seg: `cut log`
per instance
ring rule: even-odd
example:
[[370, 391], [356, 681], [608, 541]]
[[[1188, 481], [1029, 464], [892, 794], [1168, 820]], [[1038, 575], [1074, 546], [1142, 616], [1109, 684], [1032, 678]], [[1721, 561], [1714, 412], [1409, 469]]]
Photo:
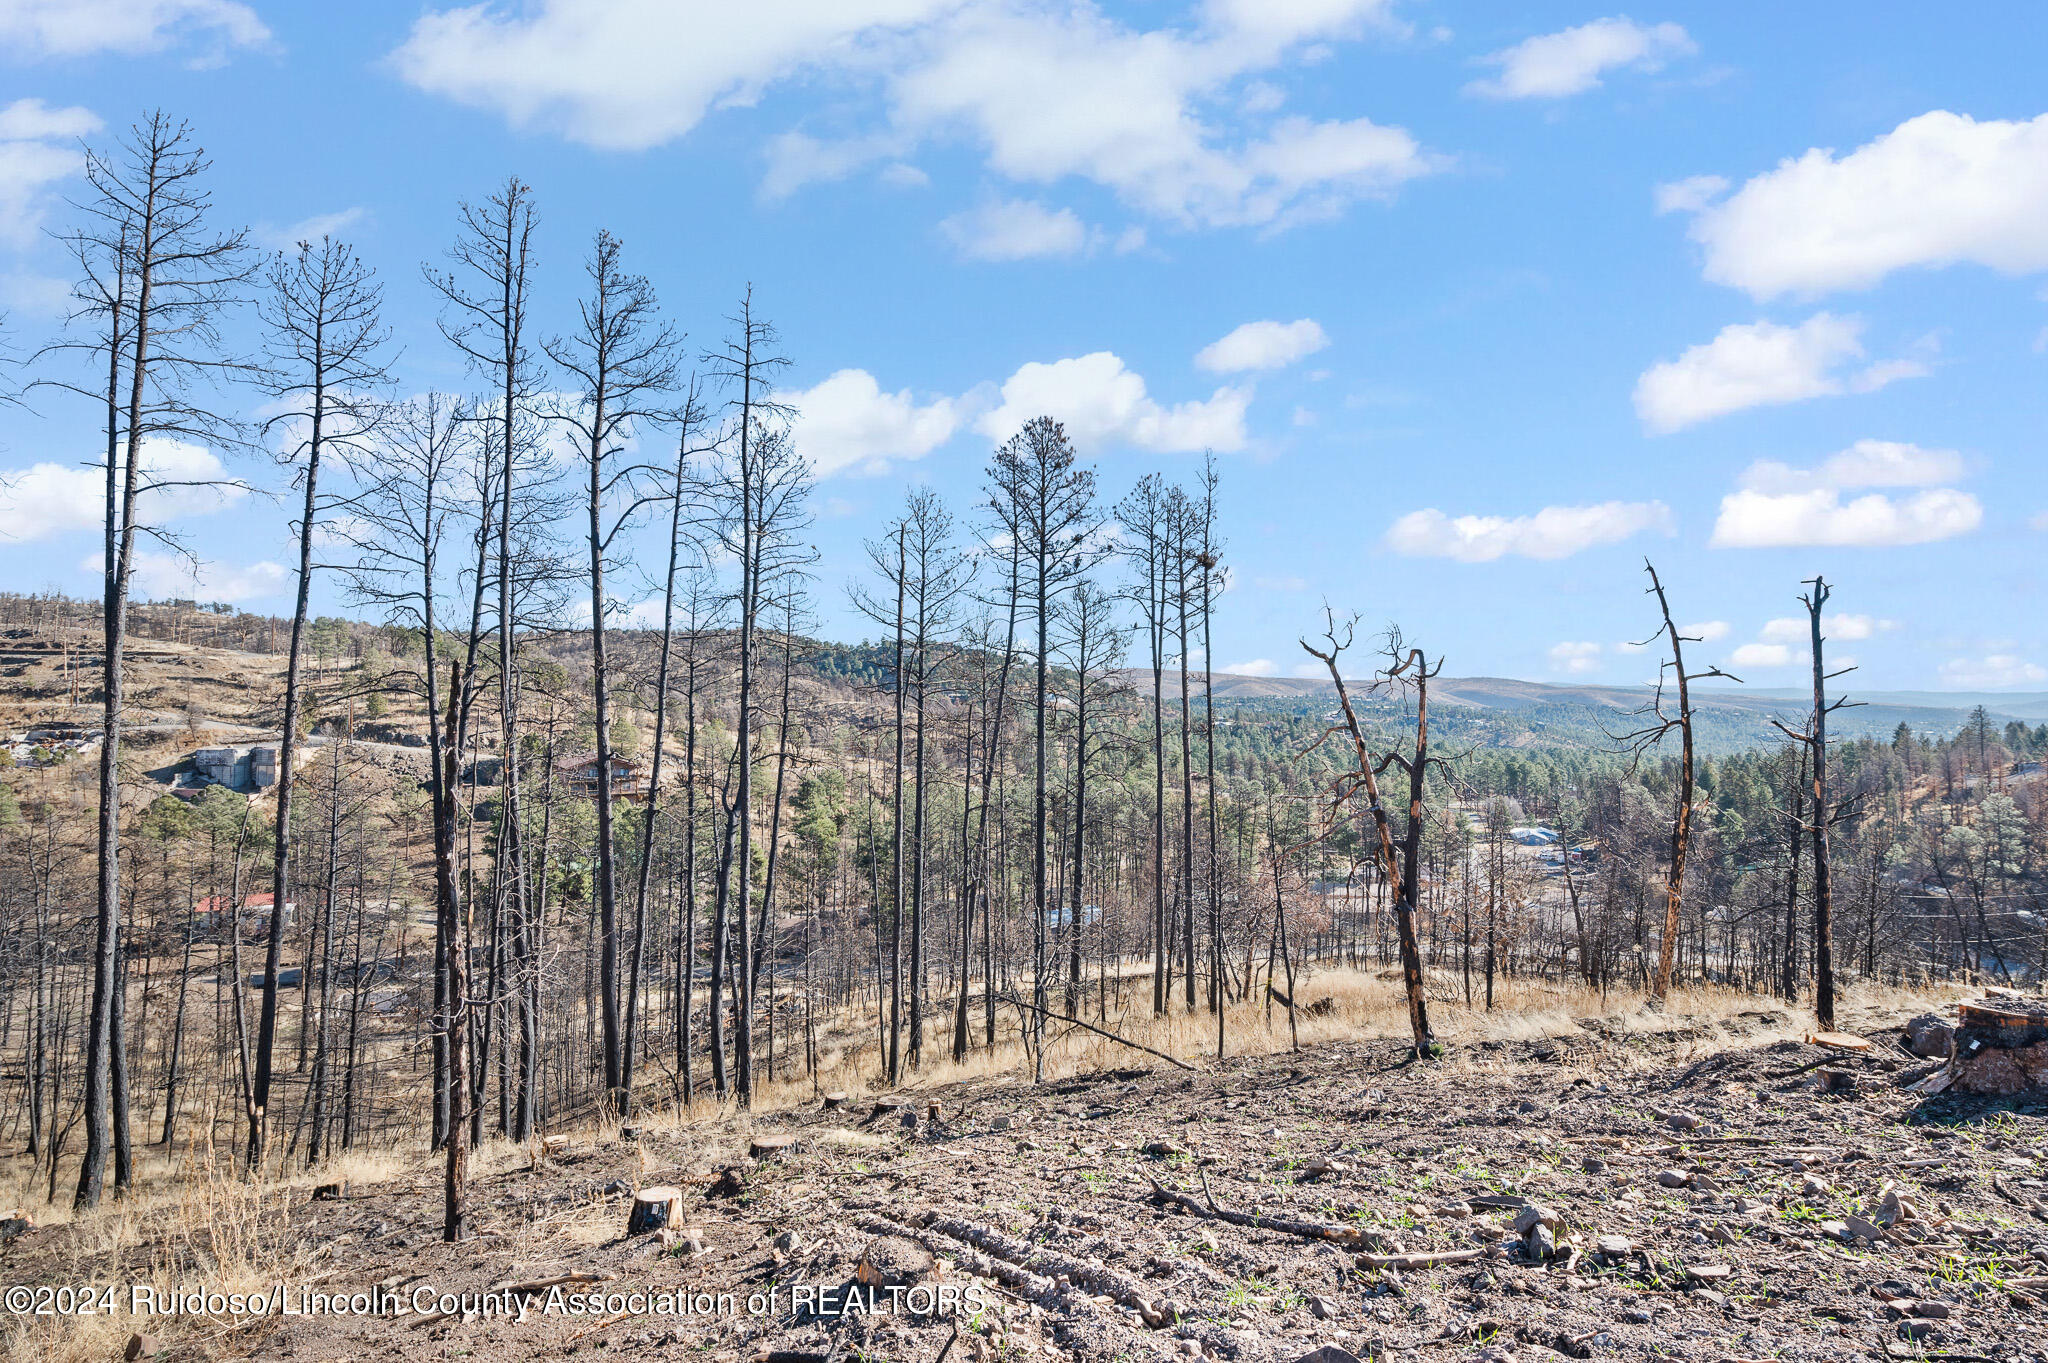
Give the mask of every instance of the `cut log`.
[[29, 1213], [21, 1209], [14, 1209], [0, 1215], [0, 1243], [5, 1243], [33, 1229], [35, 1224]]
[[682, 1189], [669, 1185], [658, 1185], [641, 1190], [634, 1197], [627, 1227], [627, 1235], [634, 1236], [657, 1231], [680, 1219]]
[[1816, 1045], [1832, 1049], [1856, 1051], [1868, 1051], [1872, 1044], [1867, 1038], [1839, 1032], [1828, 1031], [1810, 1034], [1806, 1038], [1807, 1044]]
[[311, 1198], [316, 1201], [333, 1201], [344, 1200], [347, 1196], [349, 1184], [345, 1179], [338, 1182], [322, 1184], [315, 1187]]

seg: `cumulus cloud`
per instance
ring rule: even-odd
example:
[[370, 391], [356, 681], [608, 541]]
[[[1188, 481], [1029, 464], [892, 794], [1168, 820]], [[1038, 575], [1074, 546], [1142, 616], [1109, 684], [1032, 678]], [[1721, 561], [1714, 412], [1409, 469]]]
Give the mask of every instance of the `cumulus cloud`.
[[[137, 600], [186, 599], [237, 602], [274, 596], [284, 591], [292, 575], [283, 565], [267, 560], [241, 565], [205, 561], [175, 553], [137, 549], [132, 562], [131, 589]], [[104, 555], [96, 553], [79, 562], [81, 572], [98, 575], [104, 572]]]
[[1228, 452], [1243, 449], [1248, 440], [1244, 419], [1251, 395], [1248, 388], [1222, 387], [1205, 400], [1193, 400], [1166, 407], [1149, 396], [1145, 381], [1112, 352], [1104, 351], [1048, 363], [1034, 362], [1023, 365], [1001, 385], [999, 404], [980, 418], [975, 427], [989, 439], [1006, 440], [1033, 416], [1050, 415], [1063, 422], [1071, 439], [1084, 448], [1121, 444], [1156, 453], [1196, 452], [1205, 448]]
[[[0, 541], [29, 542], [72, 531], [99, 529], [103, 523], [104, 469], [93, 465], [40, 462], [27, 468], [0, 472]], [[155, 525], [221, 510], [246, 496], [246, 488], [230, 480], [218, 456], [203, 447], [176, 440], [163, 439], [144, 442], [137, 512], [138, 523]]]
[[850, 105], [857, 129], [835, 144], [802, 133], [771, 148], [768, 190], [787, 194], [808, 179], [836, 179], [869, 162], [897, 162], [927, 141], [967, 141], [978, 148], [990, 169], [1013, 183], [1044, 185], [1077, 176], [1103, 186], [1137, 209], [1187, 225], [1262, 225], [1331, 212], [1359, 198], [1386, 194], [1440, 166], [1406, 131], [1360, 118], [1314, 121], [1277, 115], [1269, 102], [1243, 100], [1248, 86], [1387, 19], [1388, 0], [1210, 0], [1188, 25], [1141, 30], [1111, 19], [1093, 3], [1017, 6], [990, 0], [789, 0], [771, 7], [683, 6], [668, 0], [537, 0], [516, 10], [474, 5], [426, 12], [390, 60], [402, 78], [421, 89], [601, 148], [642, 149], [680, 138], [716, 107], [756, 103], [776, 84], [819, 73], [880, 96], [877, 106]]
[[1927, 367], [1911, 360], [1886, 361], [1856, 369], [1849, 364], [1863, 356], [1861, 320], [1822, 312], [1792, 328], [1767, 321], [1726, 326], [1711, 342], [1689, 348], [1676, 360], [1657, 363], [1640, 377], [1633, 396], [1636, 410], [1647, 430], [1659, 434], [1671, 433], [1704, 420], [1753, 407], [1784, 404], [1814, 397], [1872, 391], [1898, 379], [1925, 375]]
[[[0, 108], [0, 243], [24, 245], [33, 240], [50, 206], [52, 185], [81, 172], [84, 163], [77, 140], [101, 129], [102, 121], [89, 110], [81, 107], [52, 108], [39, 99], [23, 98]], [[0, 0], [0, 34], [5, 32], [5, 0]]]
[[960, 403], [944, 396], [924, 404], [917, 403], [909, 390], [885, 393], [871, 374], [859, 368], [839, 370], [813, 387], [781, 396], [798, 413], [794, 426], [795, 446], [821, 476], [844, 470], [880, 473], [894, 461], [919, 459], [951, 438], [960, 425]]
[[1786, 644], [1755, 642], [1741, 645], [1731, 654], [1729, 661], [1730, 666], [1752, 668], [1786, 666], [1792, 659], [1792, 650]]
[[105, 51], [136, 53], [159, 51], [176, 43], [198, 39], [222, 47], [250, 47], [268, 42], [271, 33], [249, 6], [230, 0], [0, 0], [0, 43], [23, 55], [43, 57], [79, 57]]
[[[1879, 547], [1933, 542], [1974, 531], [1982, 522], [1982, 505], [1974, 495], [1954, 488], [1927, 485], [1961, 476], [1964, 462], [1955, 452], [1866, 439], [1808, 471], [1773, 461], [1758, 461], [1743, 473], [1738, 490], [1723, 497], [1710, 543], [1716, 547]], [[1845, 498], [1844, 493], [1872, 487], [1922, 489], [1905, 495], [1871, 492]]]
[[1597, 670], [1602, 652], [1602, 645], [1596, 642], [1584, 641], [1565, 641], [1552, 645], [1547, 652], [1553, 670], [1578, 676]]
[[1997, 690], [2039, 685], [2048, 681], [2048, 668], [2011, 654], [1992, 654], [1975, 658], [1956, 658], [1940, 664], [1939, 673], [1943, 685], [1957, 689], [1980, 690]]
[[1743, 487], [1775, 493], [1808, 491], [1815, 488], [1886, 487], [1924, 487], [1961, 480], [1966, 474], [1965, 461], [1958, 451], [1918, 446], [1912, 443], [1862, 439], [1810, 470], [1797, 469], [1778, 461], [1764, 460], [1752, 463], [1742, 476]]
[[942, 220], [939, 231], [960, 254], [968, 258], [989, 261], [1005, 261], [1077, 255], [1090, 245], [1091, 233], [1081, 219], [1068, 208], [1053, 209], [1035, 200], [996, 200]]
[[1531, 37], [1511, 47], [1482, 57], [1479, 62], [1499, 68], [1498, 75], [1467, 84], [1466, 93], [1497, 99], [1561, 98], [1599, 86], [1603, 73], [1623, 68], [1654, 72], [1671, 58], [1693, 54], [1698, 48], [1678, 23], [1640, 24], [1623, 16], [1600, 19], [1556, 33]]
[[[1842, 642], [1869, 639], [1879, 631], [1896, 629], [1896, 622], [1877, 618], [1866, 614], [1825, 614], [1822, 623], [1824, 638], [1834, 642]], [[1769, 620], [1759, 632], [1759, 639], [1768, 642], [1796, 643], [1804, 646], [1810, 639], [1810, 621], [1805, 617], [1782, 617]]]
[[1312, 319], [1304, 318], [1289, 323], [1267, 320], [1244, 323], [1197, 353], [1194, 360], [1198, 367], [1212, 372], [1227, 373], [1283, 368], [1325, 348], [1330, 342], [1322, 327]]
[[1387, 548], [1408, 556], [1448, 558], [1463, 562], [1487, 562], [1507, 555], [1547, 560], [1561, 559], [1598, 545], [1615, 543], [1647, 531], [1674, 533], [1671, 510], [1661, 501], [1631, 503], [1612, 501], [1594, 505], [1546, 507], [1531, 516], [1509, 517], [1472, 515], [1452, 517], [1434, 508], [1409, 513], [1396, 520], [1383, 537]]
[[1693, 624], [1681, 625], [1681, 636], [1703, 642], [1715, 642], [1727, 636], [1731, 630], [1730, 622], [1719, 620], [1711, 620]]
[[1279, 672], [1278, 665], [1272, 659], [1256, 658], [1250, 660], [1227, 664], [1220, 669], [1220, 673], [1227, 674], [1260, 677], [1276, 676]]
[[2048, 113], [2028, 121], [1985, 120], [1938, 110], [1911, 119], [1843, 157], [1817, 147], [1751, 179], [1724, 201], [1698, 207], [1688, 235], [1703, 248], [1705, 277], [1762, 299], [1870, 288], [1895, 270], [1973, 263], [2013, 275], [2048, 269]]

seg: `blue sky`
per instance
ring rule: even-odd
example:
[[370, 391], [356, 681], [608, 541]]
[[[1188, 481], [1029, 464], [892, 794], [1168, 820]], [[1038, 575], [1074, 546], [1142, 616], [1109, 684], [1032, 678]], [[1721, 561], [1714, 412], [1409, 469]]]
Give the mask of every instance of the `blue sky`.
[[[818, 464], [819, 603], [829, 633], [859, 634], [842, 602], [860, 544], [921, 480], [968, 512], [990, 447], [1039, 409], [1066, 419], [1113, 498], [1152, 468], [1191, 478], [1206, 446], [1219, 454], [1232, 589], [1217, 624], [1218, 665], [1292, 673], [1323, 602], [1400, 623], [1458, 673], [1629, 682], [1652, 669], [1620, 645], [1650, 631], [1640, 561], [1652, 555], [1709, 658], [1763, 686], [1798, 682], [1803, 648], [1786, 625], [1801, 579], [1823, 571], [1837, 585], [1835, 639], [1868, 687], [2048, 689], [2048, 635], [2038, 606], [2048, 539], [2048, 102], [2037, 69], [2048, 21], [2038, 5], [1601, 5], [1294, 0], [1062, 5], [992, 0], [767, 0], [745, 7], [640, 0], [319, 6], [209, 0], [0, 0], [0, 300], [17, 357], [61, 325], [66, 262], [46, 230], [63, 225], [84, 139], [101, 140], [157, 104], [191, 121], [213, 158], [218, 210], [273, 247], [326, 228], [351, 241], [384, 277], [407, 391], [464, 385], [418, 274], [452, 239], [455, 206], [516, 172], [540, 198], [542, 329], [566, 326], [591, 235], [609, 227], [694, 346], [712, 342], [745, 284], [784, 333], [802, 447]], [[89, 593], [96, 540], [75, 470], [92, 455], [91, 411], [47, 394], [0, 421], [0, 582]], [[197, 593], [287, 610], [285, 512], [248, 497], [165, 509], [206, 563]], [[142, 584], [168, 596], [194, 590], [168, 563]], [[233, 471], [275, 486], [277, 472], [238, 456]]]

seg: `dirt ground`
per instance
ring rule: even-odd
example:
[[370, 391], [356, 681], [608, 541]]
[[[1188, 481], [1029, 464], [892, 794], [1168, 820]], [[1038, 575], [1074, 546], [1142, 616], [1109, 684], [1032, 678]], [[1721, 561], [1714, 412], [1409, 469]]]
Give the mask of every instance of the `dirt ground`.
[[[122, 1298], [96, 1320], [36, 1321], [15, 1336], [14, 1351], [114, 1357], [135, 1330], [160, 1358], [522, 1358], [598, 1352], [782, 1363], [1021, 1359], [1434, 1360], [1627, 1359], [2048, 1359], [2048, 1104], [1914, 1095], [1902, 1087], [1932, 1067], [1900, 1050], [1895, 1030], [1838, 1065], [1857, 1076], [1853, 1096], [1817, 1092], [1814, 1047], [1786, 1039], [1711, 1050], [1691, 1028], [1485, 1044], [1418, 1065], [1394, 1042], [1341, 1043], [1184, 1071], [1156, 1062], [1046, 1086], [998, 1077], [849, 1105], [586, 1140], [536, 1169], [523, 1151], [487, 1152], [474, 1188], [474, 1240], [455, 1247], [439, 1241], [439, 1185], [432, 1165], [322, 1201], [290, 1189], [235, 1217], [168, 1205], [145, 1215], [119, 1264], [96, 1254], [87, 1226], [32, 1231], [0, 1247], [9, 1284], [112, 1284]], [[308, 1294], [375, 1294], [379, 1315], [133, 1316], [130, 1283], [208, 1283], [258, 1291], [281, 1278], [287, 1309], [320, 1309]], [[680, 1232], [625, 1236], [631, 1192], [658, 1183], [682, 1188]], [[847, 1310], [846, 1286], [865, 1255], [869, 1277], [920, 1291], [876, 1291], [872, 1310]], [[1736, 1025], [1782, 1037], [1786, 1017], [1756, 1013]], [[748, 1149], [763, 1134], [794, 1139], [757, 1159]], [[1458, 1250], [1453, 1262], [1402, 1259]]]

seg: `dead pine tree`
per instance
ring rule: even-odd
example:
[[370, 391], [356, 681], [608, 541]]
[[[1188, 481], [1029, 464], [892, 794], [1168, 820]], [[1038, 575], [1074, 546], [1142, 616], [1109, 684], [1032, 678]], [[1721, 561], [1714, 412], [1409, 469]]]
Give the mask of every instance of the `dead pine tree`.
[[187, 126], [157, 111], [135, 125], [117, 150], [86, 152], [87, 196], [77, 205], [85, 221], [64, 239], [82, 273], [73, 290], [74, 318], [96, 329], [94, 336], [49, 347], [105, 356], [105, 382], [46, 381], [104, 406], [105, 430], [101, 623], [103, 736], [99, 753], [96, 925], [84, 1062], [84, 1149], [74, 1203], [81, 1208], [96, 1206], [104, 1192], [108, 1156], [114, 1156], [117, 1189], [131, 1181], [120, 934], [123, 907], [119, 864], [121, 735], [125, 716], [124, 663], [130, 589], [140, 534], [182, 551], [160, 526], [145, 523], [137, 512], [165, 491], [229, 482], [206, 464], [154, 459], [152, 445], [212, 444], [236, 437], [234, 421], [203, 406], [196, 391], [245, 374], [249, 367], [223, 351], [216, 324], [240, 296], [254, 267], [243, 231], [217, 232], [210, 225], [212, 202], [204, 183], [210, 164]]
[[589, 293], [579, 302], [576, 328], [544, 344], [547, 355], [574, 385], [568, 400], [556, 404], [549, 415], [571, 432], [584, 466], [592, 673], [595, 715], [596, 895], [600, 917], [603, 1055], [608, 1111], [619, 1117], [628, 1111], [621, 1000], [610, 693], [605, 576], [619, 538], [642, 506], [661, 499], [660, 472], [625, 455], [636, 428], [673, 419], [668, 399], [677, 385], [679, 336], [658, 318], [656, 298], [646, 278], [624, 271], [620, 240], [600, 230], [586, 265]]
[[[1429, 1024], [1415, 917], [1418, 909], [1427, 774], [1432, 764], [1447, 771], [1443, 759], [1429, 755], [1428, 684], [1442, 667], [1431, 668], [1421, 650], [1405, 647], [1397, 631], [1387, 636], [1387, 661], [1379, 686], [1413, 686], [1416, 698], [1414, 747], [1408, 756], [1385, 750], [1376, 757], [1357, 716], [1341, 668], [1341, 657], [1354, 640], [1356, 616], [1340, 624], [1326, 607], [1325, 649], [1300, 640], [1305, 651], [1326, 665], [1337, 694], [1342, 723], [1325, 731], [1314, 747], [1342, 732], [1352, 745], [1355, 769], [1341, 774], [1333, 784], [1325, 837], [1362, 797], [1373, 826], [1374, 857], [1387, 884], [1393, 888], [1396, 927], [1416, 1059], [1434, 1058], [1442, 1053]], [[1409, 781], [1408, 818], [1398, 850], [1377, 778], [1390, 765], [1405, 773]]]
[[[253, 1174], [262, 1167], [271, 1092], [278, 1008], [278, 980], [285, 927], [283, 908], [291, 899], [291, 833], [303, 683], [304, 648], [320, 518], [334, 498], [323, 498], [320, 480], [324, 460], [338, 449], [343, 456], [371, 437], [383, 408], [373, 395], [388, 379], [382, 352], [389, 336], [380, 319], [381, 290], [372, 271], [344, 244], [323, 236], [317, 246], [301, 241], [294, 252], [276, 255], [267, 270], [267, 292], [261, 307], [270, 353], [264, 388], [287, 409], [266, 426], [288, 437], [279, 457], [295, 470], [304, 495], [297, 525], [298, 557], [278, 756], [272, 879], [273, 892], [254, 1060], [254, 1105], [247, 1140], [247, 1167]], [[309, 981], [312, 962], [301, 977]]]
[[753, 784], [759, 677], [758, 640], [762, 607], [774, 601], [782, 578], [816, 560], [817, 551], [807, 541], [810, 467], [793, 446], [787, 426], [795, 412], [774, 397], [774, 382], [789, 365], [773, 323], [754, 312], [751, 285], [728, 320], [731, 329], [724, 342], [700, 356], [712, 376], [728, 389], [729, 425], [709, 490], [719, 546], [732, 557], [738, 579], [734, 596], [738, 679], [731, 786], [713, 902], [713, 970], [710, 1002], [715, 1086], [720, 1099], [728, 1093], [719, 1030], [721, 971], [729, 913], [738, 929], [732, 1092], [740, 1107], [751, 1107], [753, 1092], [753, 1038], [751, 877]]
[[[654, 697], [654, 722], [648, 795], [644, 810], [635, 897], [635, 926], [624, 1024], [622, 1117], [630, 1116], [640, 1009], [642, 960], [661, 791], [671, 683], [677, 586], [685, 574], [683, 554], [697, 550], [689, 541], [693, 458], [709, 451], [693, 443], [705, 421], [693, 381], [678, 414], [677, 452], [663, 496], [669, 507], [666, 570], [662, 579], [662, 617]], [[694, 680], [694, 654], [690, 663]]]
[[448, 272], [423, 271], [427, 283], [447, 304], [439, 323], [442, 335], [491, 388], [482, 419], [498, 427], [495, 563], [498, 713], [503, 811], [494, 873], [498, 882], [494, 914], [509, 910], [519, 1007], [518, 1077], [509, 1126], [511, 1139], [525, 1142], [533, 1133], [538, 1093], [540, 981], [537, 923], [533, 920], [527, 864], [518, 724], [519, 668], [514, 639], [519, 590], [540, 556], [518, 542], [521, 530], [548, 519], [548, 454], [533, 408], [542, 365], [527, 325], [536, 213], [531, 187], [512, 176], [482, 203], [462, 202]]
[[[1683, 644], [1702, 641], [1697, 637], [1683, 635], [1672, 614], [1665, 589], [1653, 565], [1646, 559], [1645, 568], [1652, 585], [1645, 593], [1656, 596], [1662, 627], [1641, 642], [1644, 647], [1664, 637], [1672, 655], [1661, 664], [1658, 684], [1650, 701], [1637, 712], [1651, 722], [1618, 737], [1637, 759], [1658, 747], [1666, 736], [1675, 731], [1680, 735], [1678, 783], [1669, 842], [1669, 868], [1664, 925], [1657, 969], [1652, 985], [1652, 995], [1659, 1003], [1667, 997], [1673, 975], [1687, 857], [1690, 846], [1695, 797], [1695, 746], [1690, 684], [1709, 677], [1741, 682], [1717, 666], [1688, 673], [1683, 658]], [[1674, 684], [1678, 712], [1672, 715], [1665, 710], [1665, 681]]]
[[1812, 708], [1805, 729], [1795, 731], [1774, 718], [1771, 723], [1793, 740], [1804, 745], [1810, 760], [1805, 764], [1810, 774], [1808, 821], [1803, 829], [1810, 838], [1813, 861], [1815, 1004], [1817, 1022], [1822, 1030], [1832, 1030], [1835, 1024], [1832, 937], [1831, 827], [1842, 815], [1830, 807], [1827, 768], [1827, 718], [1833, 711], [1859, 704], [1841, 697], [1828, 701], [1825, 683], [1854, 669], [1853, 665], [1828, 673], [1824, 661], [1823, 609], [1832, 592], [1820, 575], [1806, 581], [1810, 589], [1799, 598], [1808, 612], [1812, 679]]
[[1102, 554], [1095, 542], [1102, 519], [1095, 503], [1095, 470], [1081, 465], [1062, 425], [1049, 417], [1035, 417], [995, 453], [988, 470], [990, 512], [1021, 552], [1021, 583], [1034, 624], [1032, 867], [1033, 981], [1028, 1026], [1036, 1083], [1044, 1080], [1044, 1031], [1047, 1014], [1047, 918], [1053, 907], [1049, 875], [1048, 766], [1052, 698], [1049, 684], [1050, 632], [1056, 609]]

